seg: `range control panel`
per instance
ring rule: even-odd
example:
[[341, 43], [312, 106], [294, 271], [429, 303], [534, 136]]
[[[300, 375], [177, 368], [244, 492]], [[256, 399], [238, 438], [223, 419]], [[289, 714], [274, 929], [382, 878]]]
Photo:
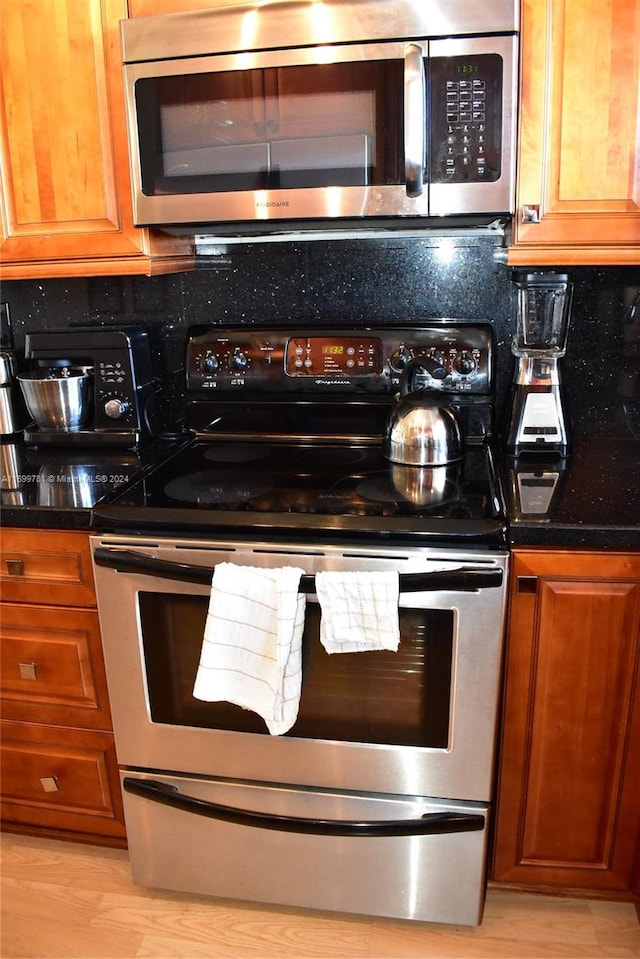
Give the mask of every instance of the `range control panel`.
[[411, 373], [414, 389], [479, 394], [490, 393], [493, 383], [493, 339], [490, 325], [459, 323], [447, 320], [426, 328], [308, 330], [302, 333], [289, 330], [223, 330], [201, 327], [192, 328], [188, 337], [186, 374], [188, 390], [211, 394], [249, 391], [292, 392], [315, 394], [346, 391], [393, 393], [399, 389], [405, 370]]

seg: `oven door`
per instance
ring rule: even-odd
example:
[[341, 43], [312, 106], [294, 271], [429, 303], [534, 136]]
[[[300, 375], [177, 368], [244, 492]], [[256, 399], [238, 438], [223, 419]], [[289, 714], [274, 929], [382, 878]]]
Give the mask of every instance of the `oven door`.
[[[119, 536], [92, 537], [98, 601], [118, 756], [121, 766], [167, 770], [234, 779], [485, 801], [490, 798], [501, 660], [507, 556], [503, 554], [457, 554], [423, 549], [311, 547], [215, 542], [127, 540]], [[304, 568], [303, 587], [308, 590], [303, 647], [303, 685], [297, 722], [286, 736], [269, 736], [260, 717], [229, 703], [204, 703], [192, 697], [203, 637], [213, 566], [223, 561], [256, 566], [292, 565]], [[320, 570], [399, 570], [401, 642], [397, 653], [387, 651], [328, 655], [319, 641], [320, 612], [313, 591], [313, 575]]]

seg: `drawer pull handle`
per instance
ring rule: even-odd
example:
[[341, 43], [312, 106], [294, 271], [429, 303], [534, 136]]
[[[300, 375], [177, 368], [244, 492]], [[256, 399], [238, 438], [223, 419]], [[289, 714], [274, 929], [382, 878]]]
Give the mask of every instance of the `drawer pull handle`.
[[19, 671], [21, 679], [30, 680], [37, 680], [37, 669], [35, 663], [19, 663]]
[[24, 576], [24, 561], [20, 559], [6, 559], [6, 566], [8, 574], [12, 576]]
[[44, 792], [56, 792], [60, 790], [58, 784], [57, 779], [54, 775], [53, 777], [45, 777], [39, 778]]

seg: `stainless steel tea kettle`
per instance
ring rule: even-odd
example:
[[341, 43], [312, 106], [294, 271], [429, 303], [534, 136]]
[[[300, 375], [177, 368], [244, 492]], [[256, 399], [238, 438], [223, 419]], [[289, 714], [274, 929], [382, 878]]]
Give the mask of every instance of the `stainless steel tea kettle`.
[[440, 396], [416, 388], [417, 382], [429, 373], [437, 373], [429, 369], [431, 358], [418, 356], [410, 361], [403, 372], [400, 399], [388, 418], [383, 449], [385, 457], [395, 463], [417, 466], [437, 466], [450, 464], [462, 458], [462, 439], [456, 411]]

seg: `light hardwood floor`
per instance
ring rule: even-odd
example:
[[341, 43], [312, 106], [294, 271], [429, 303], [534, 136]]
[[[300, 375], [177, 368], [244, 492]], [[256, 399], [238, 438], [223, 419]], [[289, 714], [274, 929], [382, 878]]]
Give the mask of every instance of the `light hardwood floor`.
[[17, 957], [80, 959], [149, 959], [219, 957], [243, 959], [352, 959], [422, 959], [428, 957], [506, 957], [513, 959], [640, 957], [640, 926], [632, 904], [535, 896], [490, 889], [482, 926], [472, 929], [274, 908], [142, 889], [131, 884], [126, 851], [4, 834], [1, 841], [2, 863], [1, 905], [2, 909], [1, 959]]

